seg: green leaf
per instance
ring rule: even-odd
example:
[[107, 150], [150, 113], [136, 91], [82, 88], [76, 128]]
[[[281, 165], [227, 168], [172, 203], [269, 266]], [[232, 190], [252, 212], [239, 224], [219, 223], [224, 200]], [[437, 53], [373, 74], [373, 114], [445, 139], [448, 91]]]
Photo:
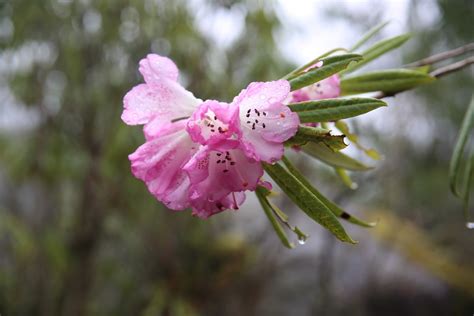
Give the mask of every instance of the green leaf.
[[459, 135], [456, 142], [450, 163], [449, 175], [450, 183], [450, 187], [453, 194], [459, 197], [462, 197], [462, 193], [458, 186], [459, 179], [461, 178], [464, 173], [461, 167], [461, 161], [470, 132], [474, 125], [474, 94], [467, 110], [459, 132]]
[[343, 121], [337, 121], [335, 124], [336, 128], [340, 131], [354, 144], [355, 144], [358, 149], [363, 151], [366, 155], [374, 160], [380, 160], [380, 155], [376, 150], [371, 148], [367, 148], [360, 144], [358, 135], [355, 134], [350, 132], [349, 126]]
[[347, 187], [351, 189], [357, 189], [358, 186], [357, 183], [353, 182], [348, 173], [346, 170], [338, 167], [333, 168], [335, 169], [336, 173]]
[[339, 72], [344, 69], [352, 62], [361, 60], [363, 56], [356, 54], [344, 54], [340, 55], [334, 56], [324, 58], [320, 60], [324, 64], [320, 67], [314, 68], [306, 72], [304, 72], [293, 78], [289, 80], [291, 86], [291, 90], [294, 91], [322, 80], [334, 74]]
[[391, 69], [365, 73], [360, 75], [345, 78], [341, 80], [341, 94], [346, 95], [363, 93], [377, 91], [382, 91], [386, 93], [395, 93], [413, 88], [420, 85], [432, 82], [437, 79], [429, 75], [419, 71], [404, 69]]
[[342, 51], [348, 53], [347, 49], [343, 48], [335, 48], [319, 56], [306, 64], [295, 69], [280, 79], [282, 79], [289, 80], [296, 77], [310, 67], [317, 63], [323, 58], [331, 55], [337, 52]]
[[353, 52], [359, 48], [375, 35], [389, 23], [389, 21], [387, 21], [379, 24], [373, 28], [363, 35], [361, 39], [349, 50]]
[[338, 167], [349, 170], [356, 171], [364, 171], [372, 169], [373, 167], [368, 166], [340, 152], [336, 152], [330, 149], [326, 146], [318, 143], [307, 143], [306, 145], [302, 146], [302, 150], [307, 154], [329, 165], [334, 167]]
[[284, 144], [289, 145], [297, 145], [299, 146], [304, 145], [309, 142], [321, 143], [336, 151], [343, 149], [348, 146], [344, 142], [344, 135], [331, 135], [329, 130], [324, 129], [315, 127], [311, 127], [300, 125], [296, 134], [289, 140]]
[[474, 179], [474, 155], [468, 160], [466, 168], [466, 175], [464, 185], [463, 200], [463, 204], [464, 216], [467, 223], [468, 228], [469, 227], [470, 222], [469, 217], [469, 207], [470, 193], [470, 189], [473, 183]]
[[334, 215], [354, 224], [365, 227], [374, 227], [377, 223], [370, 223], [363, 221], [344, 211], [339, 206], [328, 199], [315, 188], [291, 163], [284, 155], [283, 158], [283, 162], [287, 168], [290, 173], [294, 176], [307, 188], [320, 200], [329, 208]]
[[346, 232], [344, 228], [337, 219], [335, 215], [317, 197], [296, 178], [279, 164], [270, 165], [265, 163], [264, 168], [269, 175], [288, 196], [296, 205], [312, 219], [330, 231], [340, 240], [344, 242], [356, 243]]
[[362, 51], [363, 60], [355, 64], [348, 67], [344, 72], [345, 73], [351, 72], [357, 69], [379, 57], [384, 54], [394, 49], [399, 47], [407, 41], [411, 36], [410, 34], [404, 34], [398, 36], [381, 41], [377, 43], [363, 52]]
[[334, 121], [357, 116], [366, 113], [382, 106], [388, 105], [382, 100], [371, 98], [352, 98], [350, 99], [328, 99], [315, 101], [311, 101], [289, 104], [290, 109], [294, 112], [297, 112], [300, 118], [301, 123], [322, 122]]
[[257, 197], [261, 205], [263, 210], [270, 222], [277, 235], [284, 246], [291, 249], [294, 248], [294, 244], [289, 241], [287, 236], [283, 228], [275, 217], [271, 206], [267, 198], [264, 190], [259, 186], [256, 191]]

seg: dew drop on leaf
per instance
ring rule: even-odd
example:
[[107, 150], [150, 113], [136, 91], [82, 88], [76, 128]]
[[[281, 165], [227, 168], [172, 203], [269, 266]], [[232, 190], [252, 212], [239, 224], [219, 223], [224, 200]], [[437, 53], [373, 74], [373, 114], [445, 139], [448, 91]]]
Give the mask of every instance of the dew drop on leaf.
[[298, 239], [298, 243], [301, 245], [304, 245], [306, 242], [306, 240], [302, 239]]

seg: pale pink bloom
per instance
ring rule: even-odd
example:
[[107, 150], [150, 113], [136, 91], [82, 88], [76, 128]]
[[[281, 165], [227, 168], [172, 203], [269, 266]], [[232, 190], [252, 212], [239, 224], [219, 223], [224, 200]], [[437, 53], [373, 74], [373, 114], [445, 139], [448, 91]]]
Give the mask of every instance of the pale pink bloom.
[[247, 156], [258, 161], [262, 161], [273, 163], [280, 159], [283, 154], [284, 150], [283, 142], [295, 135], [300, 121], [298, 115], [290, 110], [287, 106], [282, 103], [288, 96], [290, 89], [289, 81], [283, 80], [268, 82], [252, 82], [246, 89], [242, 90], [238, 96], [234, 98], [232, 105], [239, 107], [239, 112], [241, 131], [241, 147]]
[[[301, 102], [306, 101], [326, 99], [332, 98], [336, 98], [340, 96], [340, 80], [339, 75], [335, 74], [323, 80], [290, 93], [290, 97], [286, 101], [286, 103]], [[318, 62], [304, 70], [304, 72], [308, 72], [312, 69], [321, 67], [323, 64], [322, 62]]]
[[151, 194], [161, 201], [168, 207], [175, 210], [181, 210], [190, 206], [189, 199], [189, 191], [190, 181], [183, 167], [198, 149], [199, 145], [193, 142], [185, 129], [185, 121], [181, 121], [170, 125], [166, 128], [161, 129], [159, 134], [148, 140], [129, 156], [131, 162], [132, 172], [135, 176], [145, 182]]
[[233, 209], [237, 209], [244, 200], [243, 194], [239, 193], [248, 190], [254, 191], [260, 178], [263, 174], [263, 169], [261, 163], [247, 157], [241, 149], [237, 148], [225, 150], [221, 150], [213, 149], [207, 146], [202, 146], [183, 168], [188, 174], [191, 182], [190, 191], [190, 202], [193, 208], [193, 214], [205, 218], [229, 208]]
[[340, 96], [340, 82], [339, 75], [335, 74], [323, 80], [306, 87], [300, 89], [292, 92], [291, 95], [290, 103], [297, 102], [326, 99], [332, 98], [336, 98]]
[[238, 209], [245, 199], [244, 191], [255, 190], [263, 174], [263, 168], [260, 161], [274, 162], [281, 158], [283, 151], [283, 142], [292, 137], [296, 133], [299, 122], [298, 116], [282, 103], [288, 96], [290, 90], [289, 83], [285, 80], [252, 83], [237, 96], [231, 104], [210, 100], [203, 102], [195, 97], [177, 82], [178, 70], [175, 64], [168, 58], [156, 55], [149, 55], [141, 61], [139, 69], [146, 82], [135, 87], [124, 96], [124, 109], [122, 118], [126, 124], [133, 125], [145, 124], [144, 131], [147, 141], [129, 156], [132, 166], [132, 171], [135, 176], [145, 182], [150, 192], [171, 209], [180, 210], [191, 206], [194, 215], [205, 218], [227, 209]]
[[239, 112], [239, 108], [229, 104], [212, 100], [207, 100], [201, 104], [197, 110], [192, 115], [187, 124], [187, 130], [193, 141], [211, 147], [235, 147], [239, 144], [237, 138], [239, 131], [239, 122], [238, 118]]
[[145, 79], [145, 83], [137, 85], [124, 96], [124, 110], [122, 114], [122, 120], [129, 125], [144, 125], [145, 136], [148, 138], [160, 133], [160, 129], [165, 128], [175, 120], [181, 118], [190, 116], [202, 100], [195, 98], [193, 94], [185, 89], [177, 82], [178, 76], [178, 69], [174, 63], [169, 58], [160, 56], [155, 54], [149, 54], [146, 58], [142, 59], [139, 64], [139, 70]]

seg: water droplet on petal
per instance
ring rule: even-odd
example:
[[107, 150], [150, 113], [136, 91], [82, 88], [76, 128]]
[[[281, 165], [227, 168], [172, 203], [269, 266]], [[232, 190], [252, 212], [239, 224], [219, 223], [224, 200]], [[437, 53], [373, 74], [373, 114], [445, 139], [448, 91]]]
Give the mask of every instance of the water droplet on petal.
[[306, 240], [304, 239], [298, 239], [298, 243], [301, 245], [304, 245], [306, 242]]
[[467, 228], [470, 229], [474, 229], [474, 222], [467, 222], [466, 225]]
[[262, 100], [266, 99], [266, 95], [262, 94], [261, 96], [260, 94], [260, 99]]
[[272, 97], [268, 99], [268, 103], [272, 104], [277, 102], [277, 99], [274, 97]]

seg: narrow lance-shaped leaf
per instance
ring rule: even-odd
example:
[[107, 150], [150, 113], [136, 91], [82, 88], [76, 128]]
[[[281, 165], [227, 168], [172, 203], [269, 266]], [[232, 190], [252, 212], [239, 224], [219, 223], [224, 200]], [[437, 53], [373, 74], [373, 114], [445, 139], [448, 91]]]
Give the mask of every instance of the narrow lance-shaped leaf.
[[302, 150], [307, 154], [329, 165], [334, 167], [338, 167], [349, 170], [356, 171], [366, 171], [372, 169], [373, 167], [368, 166], [348, 156], [341, 152], [331, 150], [327, 146], [317, 143], [307, 143], [306, 145], [302, 146]]
[[264, 164], [264, 168], [269, 175], [288, 196], [296, 205], [312, 219], [330, 231], [340, 240], [345, 242], [356, 243], [346, 232], [343, 226], [339, 222], [335, 216], [327, 206], [323, 203], [307, 188], [296, 178], [279, 164], [278, 163], [273, 165], [268, 164]]
[[389, 70], [385, 70], [370, 72], [355, 76], [348, 77], [341, 80], [341, 95], [347, 95], [371, 92], [376, 91], [382, 91], [389, 94], [391, 93], [395, 93], [410, 89], [420, 85], [432, 82], [437, 79], [429, 75], [419, 71], [404, 69], [393, 69]]
[[343, 48], [335, 48], [319, 56], [306, 64], [295, 69], [280, 79], [282, 79], [289, 80], [296, 77], [307, 69], [320, 61], [321, 59], [331, 55], [337, 52], [342, 51], [347, 53], [348, 51], [347, 49]]
[[474, 95], [473, 95], [469, 106], [467, 110], [459, 132], [459, 135], [455, 145], [450, 164], [449, 176], [450, 180], [450, 188], [454, 195], [460, 197], [463, 195], [460, 191], [457, 186], [459, 180], [463, 173], [461, 166], [461, 161], [470, 132], [474, 126]]
[[314, 83], [322, 80], [334, 74], [339, 72], [344, 69], [352, 62], [361, 60], [363, 56], [356, 54], [344, 54], [340, 55], [324, 58], [320, 60], [323, 64], [321, 67], [317, 67], [312, 69], [297, 76], [289, 80], [291, 87], [291, 91], [297, 90]]
[[384, 54], [400, 46], [406, 42], [410, 38], [411, 34], [404, 34], [398, 36], [381, 41], [377, 43], [363, 52], [362, 53], [363, 59], [357, 63], [348, 67], [343, 73], [348, 73], [353, 71], [374, 60]]
[[358, 186], [357, 183], [353, 182], [350, 176], [346, 170], [339, 167], [335, 167], [334, 169], [336, 173], [342, 181], [348, 188], [353, 189], [357, 189]]
[[474, 180], [474, 155], [468, 160], [466, 168], [466, 177], [465, 182], [463, 186], [464, 189], [463, 194], [463, 205], [464, 215], [466, 222], [466, 224], [469, 229], [473, 229], [474, 227], [474, 223], [470, 222], [469, 211], [470, 189]]
[[383, 106], [387, 105], [384, 101], [372, 98], [352, 98], [350, 99], [329, 99], [314, 101], [309, 101], [289, 104], [290, 109], [294, 112], [297, 112], [302, 123], [319, 122], [325, 122], [334, 121], [342, 119], [354, 117], [368, 112]]
[[264, 192], [261, 187], [257, 187], [256, 195], [264, 211], [272, 226], [283, 245], [288, 248], [294, 248], [294, 244], [289, 241], [287, 236], [283, 228], [275, 217], [272, 210], [271, 206], [268, 201]]
[[367, 156], [375, 160], [380, 160], [380, 155], [376, 150], [371, 148], [367, 148], [360, 144], [358, 135], [355, 134], [350, 132], [349, 126], [343, 121], [337, 121], [335, 124], [336, 128], [340, 130], [353, 144], [355, 144], [358, 149], [363, 151]]
[[362, 38], [349, 50], [353, 52], [359, 48], [369, 40], [381, 30], [390, 22], [388, 21], [378, 24], [362, 36]]
[[344, 135], [331, 135], [329, 130], [321, 128], [304, 126], [300, 125], [296, 134], [289, 140], [284, 144], [289, 145], [296, 145], [300, 146], [305, 144], [309, 142], [321, 143], [325, 145], [331, 149], [335, 151], [343, 149], [348, 146], [344, 142]]
[[283, 162], [287, 168], [289, 172], [293, 175], [305, 186], [317, 197], [332, 211], [334, 215], [343, 219], [353, 224], [365, 227], [374, 227], [377, 223], [369, 223], [359, 219], [341, 209], [340, 207], [328, 199], [313, 186], [291, 163], [284, 155], [283, 157]]

